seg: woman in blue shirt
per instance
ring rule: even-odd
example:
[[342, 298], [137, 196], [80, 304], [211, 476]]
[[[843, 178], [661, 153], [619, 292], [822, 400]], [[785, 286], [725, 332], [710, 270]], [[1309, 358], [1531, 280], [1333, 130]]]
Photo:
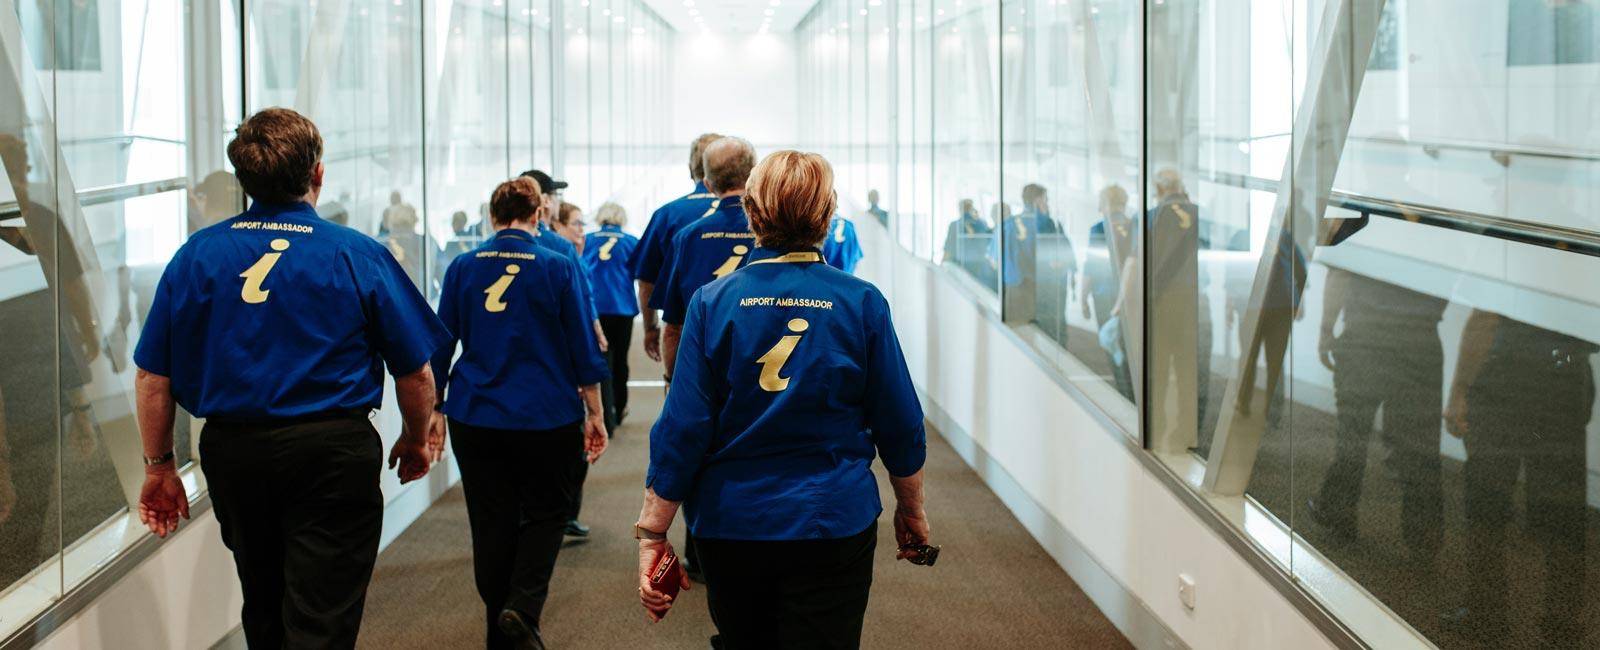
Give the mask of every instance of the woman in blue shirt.
[[628, 359], [634, 320], [640, 311], [635, 294], [631, 270], [634, 252], [639, 243], [639, 239], [621, 230], [627, 221], [627, 213], [619, 204], [607, 202], [599, 208], [596, 218], [601, 230], [587, 234], [582, 252], [582, 262], [592, 286], [594, 299], [602, 330], [609, 343], [607, 353], [610, 368], [615, 419], [618, 424], [626, 417], [628, 402], [627, 382], [629, 377]]
[[689, 301], [673, 382], [650, 442], [651, 459], [640, 522], [640, 596], [649, 615], [658, 621], [672, 605], [670, 598], [651, 587], [649, 572], [670, 547], [664, 535], [681, 503], [708, 586], [712, 615], [727, 648], [858, 647], [870, 586], [880, 504], [871, 462], [878, 455], [890, 474], [897, 500], [893, 526], [904, 559], [930, 535], [921, 495], [925, 440], [923, 418], [883, 296], [874, 286], [827, 265], [816, 245], [825, 238], [835, 203], [832, 169], [820, 155], [783, 150], [768, 157], [750, 175], [745, 205], [757, 245], [746, 266], [704, 286]]
[[[598, 386], [607, 373], [583, 304], [578, 262], [536, 244], [535, 233], [544, 201], [535, 182], [520, 177], [499, 185], [490, 203], [494, 236], [476, 249], [455, 258], [445, 274], [438, 313], [452, 337], [432, 359], [443, 414], [447, 416], [461, 473], [472, 534], [476, 585], [486, 606], [488, 647], [540, 647], [538, 628], [550, 580], [578, 485], [569, 460], [583, 455], [592, 463], [607, 447]], [[462, 352], [451, 367], [458, 340]]]

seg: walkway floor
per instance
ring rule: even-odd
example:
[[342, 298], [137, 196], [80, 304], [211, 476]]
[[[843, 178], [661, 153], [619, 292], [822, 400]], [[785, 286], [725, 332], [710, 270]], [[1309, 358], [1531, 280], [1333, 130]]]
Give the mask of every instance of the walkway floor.
[[[863, 638], [864, 648], [1125, 648], [1127, 641], [941, 438], [931, 434], [927, 470], [928, 508], [936, 542], [944, 547], [939, 564], [931, 569], [894, 561], [888, 517], [882, 519], [874, 585]], [[647, 453], [648, 415], [659, 411], [661, 390], [635, 388], [634, 417], [619, 430], [611, 448], [588, 475], [583, 520], [594, 529], [588, 541], [563, 548], [544, 618], [544, 637], [552, 648], [704, 648], [712, 631], [702, 589], [688, 591], [664, 622], [651, 625], [635, 597], [636, 544], [630, 532], [639, 510]], [[381, 555], [372, 584], [360, 644], [362, 648], [464, 648], [482, 645], [482, 606], [473, 587], [468, 524], [460, 488], [450, 491]], [[892, 504], [887, 483], [879, 474], [885, 504]], [[681, 536], [682, 520], [674, 526], [674, 538]]]

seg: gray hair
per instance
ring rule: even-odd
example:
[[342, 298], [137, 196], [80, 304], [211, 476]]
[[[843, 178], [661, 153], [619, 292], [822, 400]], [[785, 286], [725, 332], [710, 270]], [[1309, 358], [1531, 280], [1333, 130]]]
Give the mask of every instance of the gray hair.
[[744, 188], [751, 172], [757, 163], [754, 147], [744, 139], [730, 136], [722, 138], [707, 146], [704, 152], [705, 183], [710, 190], [719, 194]]
[[603, 226], [612, 225], [620, 227], [625, 225], [628, 219], [626, 211], [623, 207], [616, 203], [612, 202], [606, 202], [598, 208], [595, 219], [597, 224]]

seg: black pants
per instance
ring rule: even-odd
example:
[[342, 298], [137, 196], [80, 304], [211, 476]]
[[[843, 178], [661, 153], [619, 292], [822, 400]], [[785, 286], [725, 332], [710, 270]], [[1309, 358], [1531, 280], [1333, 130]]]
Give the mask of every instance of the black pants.
[[736, 650], [751, 648], [858, 648], [872, 580], [877, 527], [876, 522], [860, 533], [841, 539], [782, 541], [743, 541], [695, 538], [707, 583], [709, 603], [725, 649]]
[[[1480, 372], [1480, 380], [1468, 390], [1468, 431], [1464, 440], [1468, 456], [1464, 470], [1466, 516], [1469, 529], [1469, 605], [1488, 635], [1504, 631], [1507, 611], [1538, 612], [1538, 630], [1546, 647], [1578, 646], [1587, 630], [1583, 614], [1586, 602], [1586, 429], [1593, 411], [1595, 388], [1587, 349], [1578, 356], [1547, 346], [1522, 350], [1519, 359], [1490, 357]], [[1517, 526], [1513, 495], [1520, 491], [1525, 501], [1525, 526], [1517, 531], [1543, 553], [1543, 590], [1535, 588], [1536, 576], [1507, 576], [1507, 529]], [[1539, 603], [1533, 607], [1509, 608], [1506, 600], [1517, 598], [1512, 581], [1528, 584], [1526, 599]]]
[[1434, 558], [1442, 545], [1443, 500], [1441, 483], [1442, 457], [1439, 449], [1444, 361], [1441, 343], [1432, 322], [1417, 323], [1413, 330], [1364, 328], [1347, 330], [1333, 343], [1334, 383], [1337, 414], [1336, 455], [1325, 476], [1318, 497], [1320, 505], [1326, 507], [1328, 515], [1354, 532], [1368, 457], [1368, 443], [1380, 405], [1384, 437], [1393, 442], [1393, 458], [1401, 473], [1401, 534], [1413, 553]]
[[614, 409], [619, 419], [629, 402], [627, 384], [629, 377], [628, 362], [635, 316], [599, 315], [602, 329], [609, 343], [608, 361], [610, 369]]
[[379, 485], [382, 457], [381, 439], [364, 415], [346, 415], [294, 423], [234, 423], [212, 420], [205, 425], [200, 443], [203, 470], [225, 545], [232, 551], [243, 591], [243, 630], [251, 648], [349, 648], [355, 646], [368, 585], [377, 556], [384, 504]]
[[548, 430], [505, 430], [476, 427], [451, 419], [452, 446], [460, 468], [471, 529], [476, 586], [486, 608], [487, 648], [509, 647], [509, 642], [499, 631], [495, 621], [503, 609], [514, 609], [537, 624], [544, 606], [576, 486], [570, 471], [571, 459], [582, 453], [582, 435], [578, 422]]

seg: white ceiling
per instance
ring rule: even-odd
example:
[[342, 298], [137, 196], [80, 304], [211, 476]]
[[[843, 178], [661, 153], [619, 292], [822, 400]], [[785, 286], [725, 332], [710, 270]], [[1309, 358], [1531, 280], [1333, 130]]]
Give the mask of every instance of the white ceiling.
[[817, 0], [643, 0], [647, 5], [681, 33], [691, 34], [703, 31], [726, 33], [757, 33], [765, 25], [773, 32], [790, 32], [816, 4]]

